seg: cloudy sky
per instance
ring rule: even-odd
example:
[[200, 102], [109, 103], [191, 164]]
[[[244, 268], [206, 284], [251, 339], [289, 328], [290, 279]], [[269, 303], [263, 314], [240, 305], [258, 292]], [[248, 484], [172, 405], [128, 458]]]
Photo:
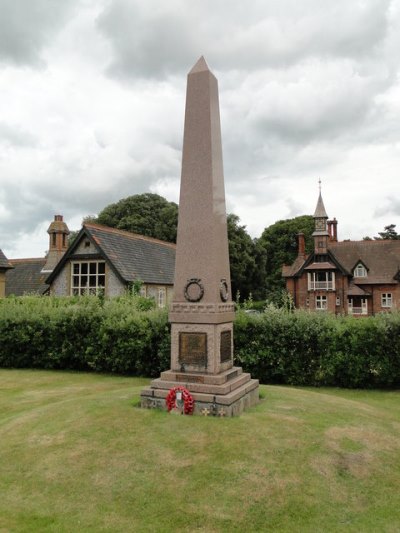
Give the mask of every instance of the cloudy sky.
[[275, 221], [314, 212], [318, 195], [318, 180], [322, 179], [322, 192], [328, 215], [339, 219], [339, 238], [361, 239], [365, 235], [375, 236], [384, 226], [394, 222], [400, 232], [400, 0], [249, 0], [0, 0], [0, 246], [9, 258], [42, 256], [49, 245], [46, 230], [54, 214], [62, 214], [71, 229], [79, 229], [83, 216], [95, 214], [110, 203], [130, 195], [151, 191], [178, 203], [186, 74], [202, 54], [219, 80], [227, 210], [236, 213], [254, 238]]

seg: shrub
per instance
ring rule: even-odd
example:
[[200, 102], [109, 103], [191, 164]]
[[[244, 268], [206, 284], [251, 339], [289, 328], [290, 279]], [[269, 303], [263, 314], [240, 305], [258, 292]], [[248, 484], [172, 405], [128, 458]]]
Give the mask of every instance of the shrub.
[[[90, 297], [52, 298], [37, 297], [9, 298], [0, 300], [0, 366], [57, 369], [90, 370], [153, 377], [170, 366], [170, 330], [166, 310], [154, 309], [154, 305], [137, 295], [127, 295], [119, 298], [110, 299]], [[300, 311], [292, 312], [270, 306], [262, 313], [249, 313], [244, 309], [237, 311], [234, 330], [235, 361], [263, 383], [275, 383], [297, 385], [355, 387], [398, 387], [400, 383], [400, 313], [390, 313], [361, 319]]]

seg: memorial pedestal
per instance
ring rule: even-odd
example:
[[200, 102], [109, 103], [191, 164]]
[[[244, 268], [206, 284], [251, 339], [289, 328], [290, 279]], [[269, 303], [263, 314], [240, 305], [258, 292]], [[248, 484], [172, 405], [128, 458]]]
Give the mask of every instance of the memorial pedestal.
[[223, 416], [231, 416], [240, 415], [245, 409], [258, 403], [259, 399], [258, 380], [252, 379], [249, 373], [244, 373], [240, 367], [233, 367], [228, 370], [224, 371], [219, 374], [206, 374], [195, 372], [177, 372], [170, 370], [161, 373], [161, 377], [152, 381], [150, 387], [142, 390], [141, 395], [141, 403], [143, 407], [166, 409], [166, 397], [170, 389], [174, 387], [183, 386], [190, 392], [195, 401], [194, 414], [204, 414], [206, 408], [210, 415]]

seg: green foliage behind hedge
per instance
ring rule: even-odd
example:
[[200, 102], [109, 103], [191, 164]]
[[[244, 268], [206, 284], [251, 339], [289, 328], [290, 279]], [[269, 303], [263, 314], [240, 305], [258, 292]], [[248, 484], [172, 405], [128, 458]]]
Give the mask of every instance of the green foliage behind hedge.
[[[107, 300], [92, 297], [82, 298], [49, 298], [29, 297], [0, 300], [0, 366], [57, 369], [88, 370], [154, 377], [170, 366], [170, 330], [167, 319], [167, 312], [149, 308], [148, 300], [129, 296]], [[298, 385], [329, 385], [345, 387], [398, 387], [400, 383], [400, 312], [359, 319], [348, 317], [336, 317], [322, 313], [288, 312], [272, 308], [261, 314], [248, 314], [240, 310], [236, 317], [234, 335], [236, 363], [264, 383], [278, 383]]]

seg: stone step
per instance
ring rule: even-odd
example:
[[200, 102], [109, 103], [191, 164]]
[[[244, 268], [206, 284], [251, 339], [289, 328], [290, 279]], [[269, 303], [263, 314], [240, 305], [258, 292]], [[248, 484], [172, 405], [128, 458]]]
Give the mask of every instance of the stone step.
[[[215, 394], [211, 393], [190, 391], [196, 403], [199, 402], [206, 404], [215, 402], [218, 405], [228, 406], [232, 404], [255, 389], [259, 387], [259, 381], [256, 379], [250, 379], [235, 389], [225, 394]], [[165, 399], [170, 389], [148, 387], [142, 390], [141, 393], [142, 398]]]
[[164, 389], [170, 390], [172, 387], [183, 386], [192, 393], [200, 393], [218, 395], [225, 395], [233, 391], [248, 382], [251, 378], [250, 374], [241, 372], [239, 375], [220, 385], [216, 384], [199, 383], [195, 383], [180, 381], [167, 381], [161, 378], [157, 378], [151, 382], [151, 388]]
[[171, 370], [161, 372], [160, 376], [162, 380], [170, 382], [191, 383], [200, 383], [214, 385], [221, 385], [239, 376], [243, 371], [241, 367], [233, 367], [218, 374], [211, 374], [191, 372], [179, 372]]

